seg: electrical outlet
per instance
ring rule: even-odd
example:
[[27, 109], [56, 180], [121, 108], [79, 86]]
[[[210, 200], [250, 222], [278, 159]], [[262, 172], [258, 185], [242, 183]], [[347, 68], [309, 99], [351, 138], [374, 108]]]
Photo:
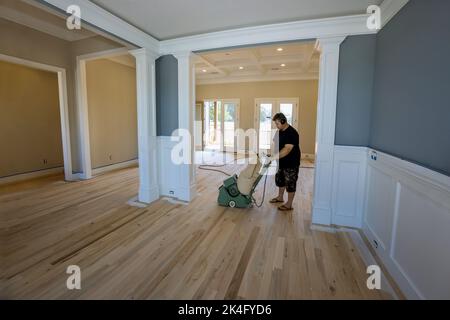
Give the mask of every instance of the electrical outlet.
[[43, 159], [43, 164], [48, 164], [48, 160], [47, 159]]

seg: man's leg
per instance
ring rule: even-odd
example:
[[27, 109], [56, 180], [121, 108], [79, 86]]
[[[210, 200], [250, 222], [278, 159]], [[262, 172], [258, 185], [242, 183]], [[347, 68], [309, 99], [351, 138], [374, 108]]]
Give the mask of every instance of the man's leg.
[[276, 198], [280, 201], [283, 201], [285, 189], [287, 188], [284, 187], [280, 187], [278, 188], [279, 190], [278, 198]]
[[288, 208], [292, 208], [293, 201], [295, 196], [295, 192], [288, 192], [288, 200], [285, 205]]
[[292, 208], [293, 202], [295, 196], [298, 177], [299, 168], [293, 168], [291, 169], [287, 169], [285, 173], [286, 183], [286, 190], [288, 194], [288, 200], [285, 204], [284, 206], [289, 209]]
[[278, 188], [278, 196], [274, 199], [277, 199], [277, 201], [283, 201], [284, 193], [286, 188], [285, 185], [285, 179], [284, 174], [282, 170], [278, 169], [278, 170], [275, 176], [275, 183]]

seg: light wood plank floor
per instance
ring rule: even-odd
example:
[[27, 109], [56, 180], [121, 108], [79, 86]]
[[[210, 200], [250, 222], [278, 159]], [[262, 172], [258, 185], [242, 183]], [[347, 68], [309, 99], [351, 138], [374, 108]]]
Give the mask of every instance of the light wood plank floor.
[[[378, 291], [369, 291], [366, 287], [365, 265], [350, 237], [345, 233], [328, 233], [310, 229], [313, 169], [301, 169], [294, 212], [290, 214], [277, 212], [276, 206], [266, 203], [275, 193], [274, 179], [268, 178], [267, 197], [263, 207], [244, 210], [218, 207], [216, 203], [217, 191], [224, 177], [219, 173], [198, 170], [198, 190], [200, 195], [189, 205], [175, 204], [160, 200], [145, 208], [131, 207], [126, 203], [138, 193], [138, 171], [136, 167], [104, 174], [89, 181], [68, 183], [61, 181], [61, 177], [42, 178], [36, 181], [0, 188], [0, 200], [2, 255], [1, 298], [66, 299], [326, 299], [378, 299], [389, 298], [388, 294]], [[80, 265], [82, 279], [81, 290], [68, 291], [66, 287], [68, 265]], [[231, 172], [239, 168], [231, 166], [225, 169]], [[262, 188], [261, 183], [258, 196], [260, 200]]]

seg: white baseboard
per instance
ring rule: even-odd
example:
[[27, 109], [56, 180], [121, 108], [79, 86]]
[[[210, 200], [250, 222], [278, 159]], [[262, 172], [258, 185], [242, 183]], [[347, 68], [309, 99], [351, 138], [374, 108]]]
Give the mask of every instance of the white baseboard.
[[[379, 239], [367, 224], [364, 224], [362, 231], [379, 258], [392, 276], [404, 295], [409, 299], [414, 300], [423, 299], [423, 297], [418, 296], [415, 289], [412, 284], [411, 280], [405, 278], [402, 273], [391, 258], [390, 258], [388, 253], [381, 245], [380, 247]], [[375, 244], [374, 240], [378, 242]]]
[[98, 168], [92, 170], [92, 175], [98, 175], [109, 171], [126, 168], [128, 167], [137, 166], [139, 162], [138, 163], [138, 159], [134, 159], [132, 160], [110, 165], [104, 167]]
[[[367, 267], [373, 265], [380, 265], [376, 258], [372, 253], [368, 246], [364, 240], [362, 235], [361, 235], [359, 230], [353, 229], [343, 228], [339, 228], [339, 231], [348, 233], [354, 244], [358, 250], [362, 259]], [[401, 298], [397, 293], [390, 281], [388, 279], [387, 275], [383, 272], [383, 268], [381, 268], [381, 290], [390, 294], [393, 299], [398, 300]], [[382, 264], [385, 268], [386, 267], [383, 262]], [[390, 277], [392, 275], [389, 273]]]
[[19, 182], [47, 176], [54, 175], [60, 173], [64, 173], [64, 167], [58, 167], [56, 168], [46, 169], [27, 173], [19, 174], [11, 176], [0, 178], [0, 185], [2, 185]]

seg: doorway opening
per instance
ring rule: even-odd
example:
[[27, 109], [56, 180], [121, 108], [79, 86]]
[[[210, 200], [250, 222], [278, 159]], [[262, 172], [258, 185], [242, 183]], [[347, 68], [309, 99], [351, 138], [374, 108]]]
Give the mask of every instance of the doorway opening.
[[69, 181], [73, 180], [70, 140], [70, 133], [68, 113], [66, 69], [61, 68], [11, 56], [0, 54], [0, 65], [4, 76], [0, 81], [7, 81], [0, 86], [6, 90], [0, 90], [1, 105], [6, 109], [1, 110], [3, 122], [2, 127], [5, 131], [2, 135], [4, 139], [2, 150], [6, 150], [1, 162], [5, 161], [0, 174], [0, 184], [22, 181], [36, 177], [64, 172], [64, 180]]
[[[264, 45], [233, 49], [226, 49], [196, 53], [196, 97], [197, 105], [195, 118], [197, 122], [194, 137], [196, 143], [196, 164], [227, 165], [219, 170], [232, 174], [238, 173], [253, 155], [274, 154], [275, 144], [273, 140], [276, 129], [272, 120], [275, 114], [281, 112], [285, 115], [290, 125], [299, 132], [302, 156], [297, 198], [303, 203], [312, 204], [312, 196], [314, 187], [316, 132], [320, 53], [314, 42], [294, 42], [272, 45]], [[269, 178], [270, 184], [268, 192], [275, 194], [276, 188], [273, 179]], [[196, 181], [202, 181], [205, 176], [203, 170], [196, 170], [199, 177]], [[277, 165], [276, 161], [268, 172], [275, 174]], [[244, 147], [238, 134], [243, 134], [245, 141]], [[306, 219], [311, 219], [309, 211]]]
[[82, 146], [83, 179], [89, 179], [96, 175], [113, 170], [138, 165], [137, 110], [136, 65], [135, 59], [126, 48], [119, 48], [77, 57], [80, 114], [83, 139]]

